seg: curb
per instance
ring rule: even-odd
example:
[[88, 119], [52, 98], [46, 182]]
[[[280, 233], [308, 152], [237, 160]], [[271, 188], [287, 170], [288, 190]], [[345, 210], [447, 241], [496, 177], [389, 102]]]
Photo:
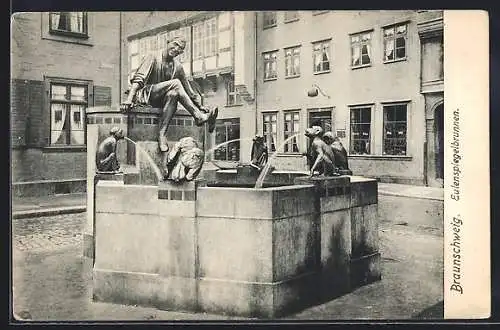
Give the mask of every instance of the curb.
[[30, 210], [24, 211], [18, 211], [12, 212], [12, 219], [18, 219], [34, 217], [50, 216], [55, 215], [68, 214], [77, 213], [81, 213], [86, 211], [86, 205], [77, 205], [75, 206], [61, 207]]
[[444, 197], [439, 197], [425, 196], [406, 194], [397, 193], [386, 191], [380, 190], [377, 192], [381, 195], [391, 196], [400, 197], [410, 198], [421, 199], [433, 200], [440, 201], [444, 201]]

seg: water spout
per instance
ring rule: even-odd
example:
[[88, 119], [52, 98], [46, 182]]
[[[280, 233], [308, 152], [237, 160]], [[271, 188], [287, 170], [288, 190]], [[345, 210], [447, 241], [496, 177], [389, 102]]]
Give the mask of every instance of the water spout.
[[281, 150], [288, 142], [294, 138], [298, 137], [301, 133], [298, 133], [294, 135], [289, 137], [283, 141], [283, 143], [278, 146], [275, 151], [268, 160], [268, 161], [262, 170], [257, 179], [255, 186], [255, 188], [262, 188], [263, 186], [264, 180], [268, 173], [271, 167], [271, 163], [273, 159], [277, 156], [279, 150]]
[[159, 182], [163, 180], [163, 175], [160, 169], [155, 162], [151, 157], [147, 151], [145, 150], [139, 145], [134, 141], [127, 137], [124, 137], [126, 140], [134, 144], [135, 148], [141, 152], [146, 156], [146, 158], [153, 169], [157, 177]]
[[229, 140], [219, 144], [213, 147], [207, 151], [205, 153], [206, 158], [208, 155], [212, 153], [216, 150], [221, 147], [229, 144], [233, 142], [242, 141], [252, 140], [254, 138], [239, 138], [237, 139]]

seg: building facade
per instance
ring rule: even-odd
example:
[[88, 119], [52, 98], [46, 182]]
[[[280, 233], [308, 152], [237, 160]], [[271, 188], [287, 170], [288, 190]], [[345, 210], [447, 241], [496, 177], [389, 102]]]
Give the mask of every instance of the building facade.
[[[92, 106], [119, 104], [129, 86], [128, 80], [146, 54], [160, 55], [168, 40], [177, 35], [185, 36], [187, 47], [180, 59], [188, 76], [203, 97], [203, 104], [220, 106], [215, 134], [205, 134], [203, 142], [212, 159], [220, 166], [249, 162], [253, 137], [257, 134], [265, 136], [269, 148], [276, 153], [273, 163], [277, 169], [306, 169], [307, 140], [303, 133], [308, 126], [319, 125], [339, 136], [349, 154], [350, 166], [355, 174], [378, 178], [382, 181], [437, 186], [443, 186], [443, 92], [443, 11], [405, 11], [398, 11], [158, 12], [20, 13], [12, 17], [11, 107], [12, 179], [15, 193], [21, 195], [71, 192], [85, 189], [86, 165], [85, 108]], [[195, 127], [192, 118], [180, 107], [171, 127]]]
[[[264, 135], [271, 151], [277, 151], [273, 161], [277, 169], [306, 169], [307, 138], [303, 134], [306, 127], [316, 124], [340, 137], [349, 154], [350, 165], [354, 173], [378, 178], [382, 181], [427, 185], [442, 186], [443, 92], [443, 36], [442, 11], [322, 11], [233, 12], [192, 12], [127, 14], [124, 52], [124, 71], [132, 72], [147, 52], [159, 53], [171, 36], [182, 35], [189, 42], [181, 61], [187, 74], [200, 86], [206, 104], [223, 105], [215, 136], [207, 136], [206, 149], [222, 142], [240, 138], [240, 142], [217, 149], [213, 156], [217, 160], [247, 162], [249, 158], [252, 137], [256, 134]], [[181, 110], [173, 125], [192, 125], [192, 121], [183, 117]], [[128, 76], [124, 75], [122, 86], [126, 85]]]
[[[257, 17], [257, 73], [258, 129], [266, 136], [269, 145], [278, 152], [277, 163], [284, 168], [296, 168], [304, 166], [303, 154], [307, 149], [307, 140], [303, 133], [306, 127], [317, 124], [339, 136], [349, 155], [350, 166], [355, 174], [378, 178], [386, 182], [439, 185], [434, 178], [440, 173], [435, 164], [442, 153], [434, 151], [435, 130], [442, 132], [429, 117], [435, 102], [443, 101], [442, 11], [430, 13], [413, 11], [290, 11], [286, 12], [261, 12]], [[422, 28], [427, 20], [434, 20], [433, 30], [438, 30], [441, 21], [441, 37], [436, 33], [422, 42]], [[307, 92], [316, 90], [317, 97], [309, 97]], [[297, 134], [296, 138], [286, 139]]]
[[11, 167], [13, 191], [17, 195], [31, 195], [85, 191], [86, 173], [86, 159], [85, 112], [87, 107], [105, 105], [118, 102], [120, 75], [119, 69], [120, 53], [120, 40], [119, 35], [120, 13], [51, 12], [33, 13], [18, 13], [12, 16], [11, 23]]

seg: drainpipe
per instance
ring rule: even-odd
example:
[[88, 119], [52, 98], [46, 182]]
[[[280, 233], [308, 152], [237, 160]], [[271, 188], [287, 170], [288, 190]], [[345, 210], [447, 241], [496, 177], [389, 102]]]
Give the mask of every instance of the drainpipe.
[[122, 55], [123, 57], [122, 50], [122, 13], [120, 10], [119, 15], [119, 75], [118, 88], [119, 92], [118, 99], [118, 103], [121, 103], [122, 91]]
[[258, 68], [258, 56], [257, 52], [258, 46], [258, 40], [257, 36], [258, 32], [258, 27], [257, 22], [258, 14], [256, 10], [254, 13], [254, 18], [255, 36], [254, 34], [255, 40], [255, 58], [254, 85], [254, 93], [255, 115], [255, 135], [259, 134], [258, 133], [258, 109], [257, 90]]

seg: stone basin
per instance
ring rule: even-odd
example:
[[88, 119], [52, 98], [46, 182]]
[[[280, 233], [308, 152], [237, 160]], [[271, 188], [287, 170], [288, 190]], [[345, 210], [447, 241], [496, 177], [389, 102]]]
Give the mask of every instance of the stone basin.
[[98, 180], [95, 189], [95, 254], [93, 299], [99, 301], [150, 306], [161, 309], [183, 311], [196, 311], [253, 317], [274, 318], [333, 299], [358, 287], [381, 278], [377, 227], [377, 180], [350, 176], [313, 178], [287, 174], [293, 181], [262, 188], [221, 186], [207, 179], [181, 184], [162, 182], [157, 186], [130, 184], [121, 176], [113, 180]]

